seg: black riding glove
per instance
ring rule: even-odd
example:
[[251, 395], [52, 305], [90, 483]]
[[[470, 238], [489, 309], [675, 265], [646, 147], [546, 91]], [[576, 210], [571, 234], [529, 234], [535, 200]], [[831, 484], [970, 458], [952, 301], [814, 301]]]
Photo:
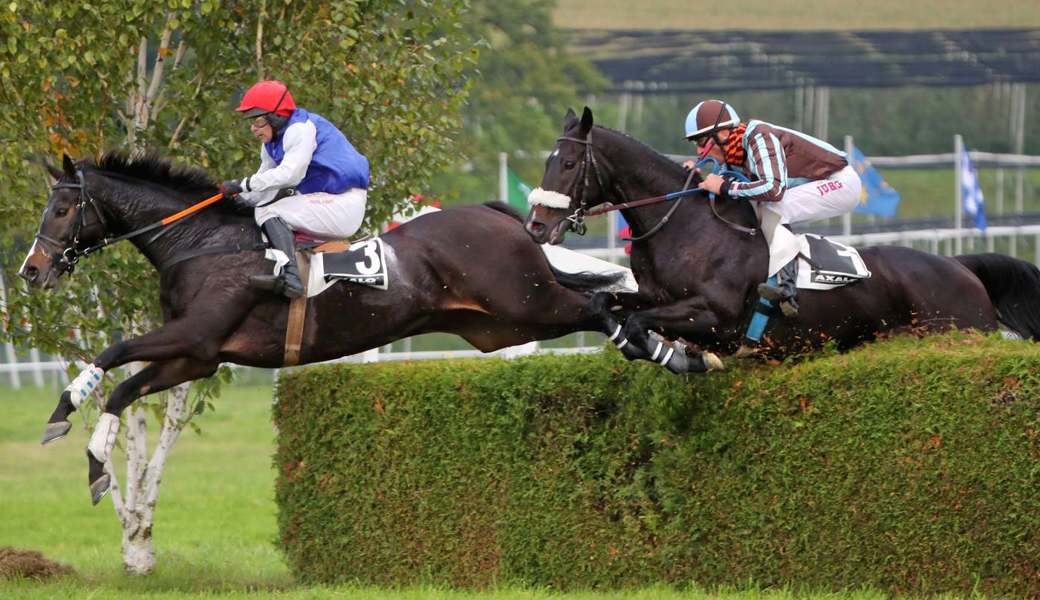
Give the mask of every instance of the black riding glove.
[[251, 211], [256, 207], [240, 195], [243, 189], [239, 182], [234, 180], [228, 180], [221, 184], [219, 190], [224, 196], [223, 200], [231, 202], [235, 209], [239, 211]]
[[229, 199], [243, 191], [243, 189], [239, 182], [235, 180], [227, 180], [220, 185], [219, 190], [224, 196], [225, 199]]
[[723, 183], [720, 188], [720, 192], [718, 195], [721, 199], [726, 200], [732, 199], [729, 193], [730, 187], [733, 181], [731, 178], [725, 177]]

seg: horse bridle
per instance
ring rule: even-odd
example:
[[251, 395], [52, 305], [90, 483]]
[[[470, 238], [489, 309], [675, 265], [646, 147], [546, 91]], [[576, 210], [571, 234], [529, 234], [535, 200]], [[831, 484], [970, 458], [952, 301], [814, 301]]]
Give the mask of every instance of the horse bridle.
[[[603, 182], [593, 149], [592, 140], [591, 128], [585, 139], [568, 136], [557, 137], [557, 142], [562, 141], [576, 142], [585, 146], [584, 157], [579, 175], [575, 180], [572, 192], [569, 196], [573, 197], [580, 179], [583, 183], [579, 205], [571, 215], [567, 216], [566, 220], [571, 222], [571, 229], [578, 235], [584, 235], [586, 231], [585, 218], [589, 212], [588, 203], [588, 197], [589, 169], [593, 171], [601, 191], [606, 189]], [[673, 206], [658, 223], [642, 234], [623, 239], [630, 242], [642, 241], [658, 233], [671, 219], [685, 197], [681, 197], [673, 201]], [[709, 194], [709, 203], [713, 215], [731, 228], [746, 234], [753, 235], [757, 232], [755, 228], [749, 228], [730, 221], [721, 216], [716, 208], [714, 195]], [[692, 180], [696, 170], [691, 170], [684, 184], [682, 191], [686, 192]], [[626, 198], [623, 190], [618, 187], [617, 191], [625, 204], [630, 204]], [[665, 195], [659, 198], [664, 199]], [[640, 201], [630, 203], [635, 204]]]
[[88, 206], [92, 209], [96, 219], [91, 225], [100, 225], [103, 231], [107, 230], [107, 225], [103, 214], [93, 198], [87, 192], [82, 169], [76, 169], [77, 182], [58, 181], [50, 190], [51, 194], [58, 190], [65, 189], [75, 189], [79, 191], [79, 200], [76, 206], [77, 213], [71, 234], [71, 245], [42, 233], [42, 226], [35, 236], [37, 240], [43, 241], [57, 249], [61, 249], [60, 254], [55, 256], [53, 260], [53, 267], [59, 271], [59, 275], [65, 273], [71, 274], [79, 260], [83, 257], [98, 250], [108, 244], [104, 243], [80, 249], [80, 236], [84, 229], [88, 226], [86, 212]]
[[566, 219], [571, 222], [571, 228], [578, 236], [586, 233], [585, 217], [588, 210], [589, 169], [593, 171], [601, 191], [605, 190], [596, 159], [592, 144], [592, 132], [591, 128], [584, 139], [568, 136], [561, 136], [555, 141], [570, 141], [585, 145], [584, 155], [579, 174], [575, 179], [572, 192], [576, 192], [579, 180], [583, 181], [579, 205]]
[[[35, 237], [57, 248], [62, 248], [60, 255], [56, 255], [52, 262], [53, 267], [59, 271], [59, 275], [66, 273], [71, 274], [80, 259], [118, 242], [130, 239], [154, 230], [160, 230], [145, 243], [150, 243], [169, 232], [172, 224], [184, 222], [188, 218], [197, 214], [197, 210], [208, 206], [218, 199], [219, 194], [196, 204], [176, 214], [149, 224], [122, 235], [112, 238], [104, 237], [95, 244], [81, 249], [79, 236], [88, 225], [100, 225], [103, 235], [108, 229], [103, 213], [87, 191], [83, 171], [77, 168], [76, 174], [77, 182], [58, 182], [51, 188], [51, 192], [62, 189], [78, 189], [77, 217], [71, 235], [72, 240], [71, 245], [66, 246], [66, 242], [44, 235], [41, 228]], [[208, 246], [185, 251], [157, 266], [161, 273], [178, 264], [197, 257], [218, 254], [260, 251], [265, 249], [266, 245], [261, 242], [244, 245], [240, 242], [228, 245]], [[96, 220], [92, 223], [86, 223], [86, 206], [92, 207]]]

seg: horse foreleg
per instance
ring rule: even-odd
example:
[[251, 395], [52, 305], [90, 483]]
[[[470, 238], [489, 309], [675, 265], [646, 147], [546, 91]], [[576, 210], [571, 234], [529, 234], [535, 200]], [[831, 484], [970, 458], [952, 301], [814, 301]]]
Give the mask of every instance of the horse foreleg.
[[95, 506], [109, 490], [111, 484], [109, 475], [105, 473], [104, 466], [109, 459], [118, 433], [121, 413], [128, 405], [141, 396], [161, 391], [182, 383], [211, 375], [215, 372], [219, 364], [215, 359], [210, 361], [187, 358], [179, 358], [151, 364], [118, 385], [109, 398], [103, 413], [99, 417], [87, 447], [88, 471], [88, 482], [92, 501]]
[[648, 357], [639, 357], [660, 364], [675, 373], [702, 372], [724, 368], [721, 359], [712, 352], [694, 352], [684, 343], [679, 341], [669, 342], [659, 335], [707, 337], [717, 330], [719, 319], [716, 313], [710, 309], [702, 297], [693, 297], [678, 302], [633, 313], [627, 318], [620, 334], [634, 344], [646, 349]]
[[100, 382], [104, 372], [91, 364], [74, 379], [69, 384], [62, 393], [57, 405], [49, 419], [40, 444], [46, 444], [51, 441], [67, 434], [71, 427], [69, 415], [76, 410]]
[[[189, 358], [202, 361], [214, 361], [220, 348], [220, 340], [239, 321], [232, 318], [222, 318], [215, 322], [208, 322], [198, 319], [192, 320], [184, 319], [172, 321], [153, 331], [137, 337], [110, 345], [70, 383], [62, 393], [57, 406], [49, 419], [41, 443], [45, 444], [66, 434], [71, 428], [69, 417], [100, 383], [105, 372], [133, 361], [163, 361], [178, 358]], [[212, 314], [231, 316], [216, 311]]]

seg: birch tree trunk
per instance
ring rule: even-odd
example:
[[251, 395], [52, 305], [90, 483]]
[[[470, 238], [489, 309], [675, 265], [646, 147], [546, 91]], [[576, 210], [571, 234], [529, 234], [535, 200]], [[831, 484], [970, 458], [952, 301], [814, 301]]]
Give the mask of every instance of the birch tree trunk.
[[109, 461], [104, 467], [111, 478], [111, 495], [114, 508], [122, 526], [122, 553], [124, 566], [128, 572], [141, 575], [149, 573], [154, 569], [156, 562], [152, 541], [152, 526], [166, 459], [190, 417], [187, 407], [189, 382], [171, 389], [167, 394], [163, 421], [157, 445], [149, 460], [147, 452], [147, 412], [145, 408], [132, 406], [128, 411], [126, 433], [126, 444], [127, 464], [125, 485], [120, 485], [113, 462]]
[[[122, 553], [124, 566], [128, 572], [142, 575], [154, 570], [156, 559], [153, 546], [152, 526], [166, 459], [190, 416], [187, 406], [190, 383], [184, 383], [167, 392], [162, 423], [157, 444], [149, 460], [147, 442], [147, 410], [139, 401], [129, 407], [126, 414], [126, 448], [127, 458], [125, 489], [120, 487], [112, 461], [106, 463], [105, 468], [111, 479], [111, 494], [114, 508], [122, 527]], [[153, 123], [163, 104], [165, 59], [170, 52], [172, 14], [167, 14], [151, 70], [148, 65], [148, 37], [142, 36], [139, 44], [137, 61], [131, 79], [135, 84], [127, 101], [127, 142], [132, 151], [139, 152], [145, 149], [144, 134]], [[172, 68], [178, 69], [186, 49], [183, 39], [178, 46]], [[130, 377], [138, 372], [142, 366], [135, 364], [128, 369]]]

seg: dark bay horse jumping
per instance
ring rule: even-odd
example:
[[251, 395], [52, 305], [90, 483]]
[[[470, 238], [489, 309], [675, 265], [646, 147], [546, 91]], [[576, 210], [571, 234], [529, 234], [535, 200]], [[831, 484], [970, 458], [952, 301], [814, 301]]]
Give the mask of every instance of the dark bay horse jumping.
[[[638, 293], [596, 294], [592, 306], [602, 317], [601, 331], [611, 337], [629, 359], [654, 359], [675, 372], [697, 372], [721, 365], [717, 357], [706, 351], [693, 351], [680, 341], [671, 345], [649, 332], [690, 341], [704, 350], [729, 353], [740, 348], [757, 296], [754, 288], [767, 278], [768, 250], [762, 235], [747, 232], [758, 225], [754, 211], [748, 200], [720, 202], [716, 216], [703, 193], [683, 199], [622, 210], [635, 238], [646, 236], [633, 244], [631, 265], [639, 287]], [[879, 333], [906, 330], [923, 333], [955, 327], [993, 331], [1001, 323], [1023, 337], [1040, 341], [1040, 271], [1031, 263], [993, 253], [947, 258], [901, 247], [882, 246], [863, 249], [861, 255], [872, 275], [869, 279], [830, 291], [799, 291], [801, 310], [796, 318], [773, 317], [766, 333], [764, 352], [777, 356], [806, 351], [832, 340], [843, 350], [876, 337]], [[586, 210], [603, 203], [619, 204], [682, 190], [689, 173], [676, 163], [626, 134], [594, 125], [592, 113], [587, 107], [580, 119], [570, 110], [565, 118], [563, 135], [547, 161], [543, 179], [525, 226], [535, 241], [558, 244], [570, 229], [582, 230]], [[622, 327], [608, 309], [618, 306], [629, 313]], [[695, 174], [691, 188], [700, 180]]]
[[[356, 353], [427, 331], [458, 334], [483, 351], [599, 328], [599, 317], [588, 311], [589, 290], [614, 282], [610, 276], [562, 273], [550, 267], [540, 247], [525, 233], [519, 217], [503, 205], [482, 205], [446, 210], [420, 217], [383, 235], [392, 281], [387, 291], [343, 282], [310, 299], [298, 363], [323, 361]], [[95, 505], [108, 488], [110, 479], [103, 469], [118, 430], [120, 413], [138, 397], [213, 374], [221, 362], [260, 367], [282, 367], [289, 308], [287, 299], [249, 287], [249, 275], [272, 271], [252, 217], [218, 204], [164, 230], [130, 238], [161, 274], [160, 302], [164, 324], [159, 329], [108, 346], [63, 394], [47, 425], [44, 444], [69, 432], [69, 417], [107, 371], [134, 361], [150, 361], [150, 365], [118, 385], [111, 394], [88, 447], [89, 481]], [[79, 252], [104, 239], [131, 233], [217, 192], [216, 184], [200, 171], [176, 167], [156, 157], [131, 158], [112, 152], [97, 160], [75, 163], [66, 156], [62, 170], [50, 169], [57, 181], [50, 194], [36, 240], [19, 273], [32, 286], [52, 288], [62, 273], [70, 272]]]

